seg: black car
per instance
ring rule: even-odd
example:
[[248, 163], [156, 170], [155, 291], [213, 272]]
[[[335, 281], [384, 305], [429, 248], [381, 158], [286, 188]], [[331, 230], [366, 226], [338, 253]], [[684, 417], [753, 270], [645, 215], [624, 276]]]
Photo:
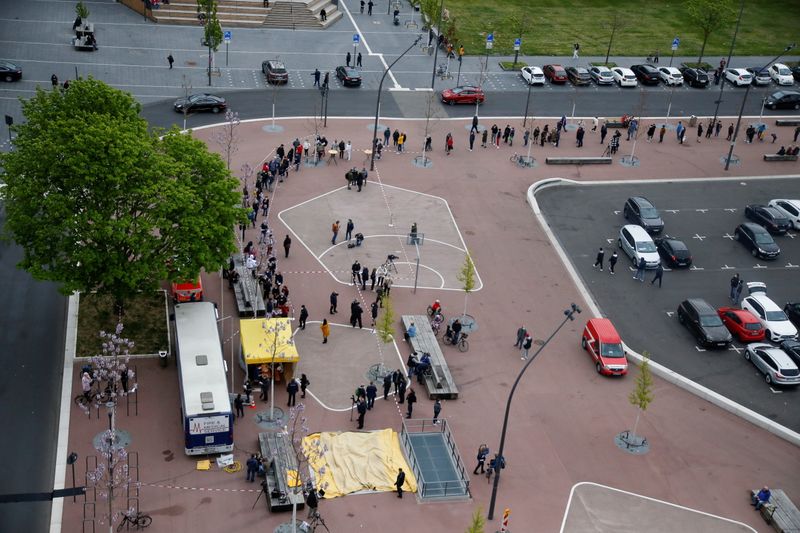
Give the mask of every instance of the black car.
[[660, 83], [660, 76], [658, 71], [654, 66], [646, 64], [632, 65], [630, 68], [633, 71], [640, 83], [648, 85], [656, 85]]
[[767, 68], [761, 67], [750, 67], [745, 69], [752, 75], [753, 79], [751, 83], [754, 85], [769, 85], [772, 81], [771, 77]]
[[178, 112], [189, 112], [210, 111], [214, 113], [219, 113], [227, 108], [227, 104], [225, 99], [221, 97], [207, 93], [190, 95], [188, 98], [179, 98], [174, 103], [174, 110]]
[[772, 234], [782, 235], [792, 228], [792, 223], [779, 211], [775, 208], [762, 205], [750, 204], [745, 207], [745, 217], [759, 224]]
[[793, 67], [791, 70], [793, 77], [796, 81], [800, 81], [800, 65]]
[[789, 319], [796, 327], [800, 328], [800, 302], [792, 303], [790, 302], [785, 305], [784, 310], [785, 313]]
[[766, 98], [764, 105], [770, 109], [792, 109], [796, 110], [800, 109], [800, 92], [788, 90], [777, 91]]
[[677, 310], [678, 321], [692, 333], [702, 346], [709, 348], [714, 347], [723, 348], [728, 346], [732, 341], [731, 333], [723, 323], [715, 309], [703, 299], [687, 299], [680, 304]]
[[630, 197], [627, 201], [624, 207], [623, 214], [625, 219], [641, 226], [649, 233], [657, 234], [663, 230], [664, 224], [657, 210], [652, 203], [643, 197]]
[[706, 88], [709, 84], [709, 79], [708, 75], [704, 70], [697, 68], [682, 68], [680, 70], [685, 80], [690, 86], [698, 88]]
[[793, 340], [785, 340], [780, 343], [780, 347], [793, 361], [800, 368], [800, 342]]
[[20, 80], [22, 76], [22, 69], [17, 65], [8, 61], [0, 61], [0, 79], [9, 82], [13, 81]]
[[354, 68], [346, 66], [338, 66], [335, 71], [337, 78], [341, 81], [344, 86], [361, 86], [361, 76], [359, 71]]
[[751, 252], [754, 257], [759, 257], [765, 259], [776, 259], [780, 253], [780, 248], [766, 229], [759, 225], [754, 223], [743, 223], [738, 226], [734, 233], [734, 238], [745, 246]]
[[690, 251], [683, 241], [667, 236], [655, 239], [655, 244], [658, 251], [661, 256], [670, 267], [689, 267], [692, 263], [692, 257]]
[[280, 84], [281, 83], [288, 83], [288, 72], [283, 62], [275, 60], [262, 61], [262, 71], [267, 79], [268, 83]]
[[591, 77], [587, 69], [580, 67], [567, 67], [566, 70], [568, 80], [574, 85], [590, 85], [591, 81]]

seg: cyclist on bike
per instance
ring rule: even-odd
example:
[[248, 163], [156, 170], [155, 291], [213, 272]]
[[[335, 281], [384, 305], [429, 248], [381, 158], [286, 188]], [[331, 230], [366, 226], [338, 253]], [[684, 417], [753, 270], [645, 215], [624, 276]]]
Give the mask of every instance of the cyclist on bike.
[[462, 328], [462, 325], [457, 318], [453, 323], [451, 327], [452, 335], [452, 344], [457, 344], [459, 339]]
[[434, 303], [430, 306], [431, 310], [431, 315], [441, 314], [441, 305], [439, 300], [438, 299], [434, 301]]

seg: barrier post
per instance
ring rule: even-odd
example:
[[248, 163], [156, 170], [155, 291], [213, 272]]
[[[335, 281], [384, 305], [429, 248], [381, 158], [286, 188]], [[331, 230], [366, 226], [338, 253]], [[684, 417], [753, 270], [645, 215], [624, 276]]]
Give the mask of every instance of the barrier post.
[[505, 507], [504, 511], [501, 524], [501, 528], [499, 533], [511, 533], [508, 527], [510, 513], [510, 509]]

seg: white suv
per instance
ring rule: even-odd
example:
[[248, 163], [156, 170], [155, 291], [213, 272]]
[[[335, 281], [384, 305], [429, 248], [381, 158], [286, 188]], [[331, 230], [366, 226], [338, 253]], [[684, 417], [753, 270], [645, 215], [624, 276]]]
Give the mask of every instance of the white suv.
[[766, 294], [766, 285], [761, 282], [749, 282], [747, 284], [749, 295], [742, 300], [741, 308], [749, 311], [757, 317], [765, 329], [766, 338], [774, 342], [780, 342], [786, 340], [796, 340], [798, 336], [798, 331], [781, 308], [772, 300]]
[[646, 263], [646, 268], [656, 268], [660, 262], [660, 258], [653, 240], [646, 230], [640, 226], [631, 224], [623, 226], [619, 231], [618, 245], [631, 259], [634, 266], [638, 266], [640, 258], [644, 258]]
[[790, 220], [795, 230], [800, 230], [800, 200], [794, 199], [772, 199], [768, 205], [776, 209]]

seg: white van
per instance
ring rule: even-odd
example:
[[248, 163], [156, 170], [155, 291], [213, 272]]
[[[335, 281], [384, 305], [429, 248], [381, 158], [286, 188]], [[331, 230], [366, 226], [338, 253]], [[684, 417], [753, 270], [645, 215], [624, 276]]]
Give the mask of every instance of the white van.
[[657, 267], [661, 261], [656, 247], [652, 238], [645, 229], [638, 225], [625, 225], [620, 229], [618, 241], [618, 245], [631, 259], [634, 266], [638, 266], [640, 258], [644, 258], [646, 263], [646, 268], [652, 269]]

